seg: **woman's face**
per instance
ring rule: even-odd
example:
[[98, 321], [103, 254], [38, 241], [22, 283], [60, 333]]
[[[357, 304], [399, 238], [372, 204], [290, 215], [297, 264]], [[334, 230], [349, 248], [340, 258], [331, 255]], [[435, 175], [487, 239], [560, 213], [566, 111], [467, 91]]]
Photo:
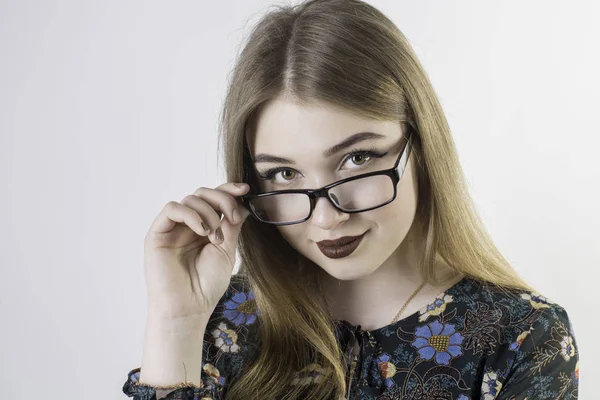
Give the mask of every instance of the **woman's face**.
[[[336, 107], [319, 102], [305, 108], [286, 97], [279, 97], [265, 104], [257, 118], [254, 135], [247, 137], [253, 161], [260, 155], [268, 155], [287, 159], [291, 162], [259, 162], [254, 165], [258, 174], [265, 176], [274, 168], [283, 168], [269, 179], [259, 177], [261, 192], [291, 189], [316, 189], [341, 179], [368, 172], [391, 168], [406, 143], [400, 122], [393, 121], [379, 121], [358, 116]], [[397, 186], [397, 196], [391, 203], [376, 209], [359, 213], [348, 214], [338, 210], [324, 197], [318, 198], [311, 218], [305, 222], [277, 227], [288, 243], [300, 253], [317, 264], [333, 277], [340, 280], [355, 280], [370, 274], [391, 258], [407, 235], [415, 217], [417, 201], [416, 173], [411, 155], [404, 174]], [[340, 258], [330, 258], [321, 252], [317, 245], [318, 241], [335, 239], [345, 236], [357, 236], [366, 232], [360, 244], [350, 255]], [[383, 137], [360, 141], [326, 156], [324, 152], [358, 132], [373, 132]], [[357, 150], [368, 150], [385, 155], [379, 158], [364, 153], [349, 155]]]

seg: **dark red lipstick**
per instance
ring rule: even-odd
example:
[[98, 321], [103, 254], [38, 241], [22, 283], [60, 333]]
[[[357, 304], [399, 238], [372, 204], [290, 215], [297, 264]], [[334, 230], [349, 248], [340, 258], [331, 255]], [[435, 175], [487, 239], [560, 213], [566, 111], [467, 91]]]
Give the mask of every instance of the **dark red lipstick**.
[[319, 249], [326, 257], [334, 259], [342, 258], [347, 256], [354, 252], [359, 245], [366, 232], [361, 235], [357, 236], [347, 236], [339, 238], [335, 240], [324, 240], [316, 243]]

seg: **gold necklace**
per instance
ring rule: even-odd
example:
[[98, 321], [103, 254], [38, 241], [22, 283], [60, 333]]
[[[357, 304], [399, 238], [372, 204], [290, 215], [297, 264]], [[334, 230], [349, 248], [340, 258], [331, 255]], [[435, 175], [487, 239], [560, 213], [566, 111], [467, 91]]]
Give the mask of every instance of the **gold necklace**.
[[[392, 324], [396, 322], [409, 303], [422, 289], [425, 285], [426, 281], [424, 280], [421, 285], [417, 288], [407, 300], [404, 304], [400, 310], [393, 319], [391, 323]], [[348, 380], [346, 384], [347, 396], [346, 398], [349, 399], [350, 393], [350, 385], [351, 385], [358, 356], [358, 353], [355, 353], [353, 358], [349, 367], [350, 374]], [[327, 305], [330, 316], [331, 316], [326, 298], [324, 297], [326, 305]], [[357, 345], [356, 338], [353, 346]]]
[[418, 294], [425, 285], [426, 283], [424, 280], [422, 283], [413, 293], [404, 304], [403, 306], [393, 319], [390, 324], [391, 324], [395, 323], [398, 319], [399, 317], [405, 309], [410, 301]]
[[[396, 322], [409, 303], [422, 289], [425, 286], [426, 282], [425, 279], [421, 284], [411, 295], [404, 304], [400, 310], [392, 320], [390, 324], [392, 324]], [[324, 297], [325, 303], [327, 307], [327, 310], [331, 318], [333, 319], [333, 317], [330, 311], [330, 308], [328, 303], [326, 297]]]

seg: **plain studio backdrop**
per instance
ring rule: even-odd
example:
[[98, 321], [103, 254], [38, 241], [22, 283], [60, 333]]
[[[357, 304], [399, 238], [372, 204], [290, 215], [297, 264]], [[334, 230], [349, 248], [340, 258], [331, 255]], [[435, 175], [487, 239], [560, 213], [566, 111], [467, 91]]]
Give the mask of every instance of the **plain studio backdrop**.
[[[217, 120], [233, 60], [249, 28], [274, 1], [158, 1], [4, 0], [0, 2], [0, 203], [1, 214], [0, 349], [2, 398], [19, 399], [38, 397], [56, 399], [121, 399], [127, 372], [140, 365], [147, 307], [143, 268], [143, 239], [153, 219], [169, 200], [180, 201], [200, 186], [214, 187], [224, 182], [224, 171], [217, 156]], [[594, 399], [594, 383], [589, 381], [599, 374], [596, 311], [600, 261], [599, 168], [600, 130], [600, 5], [594, 1], [443, 1], [387, 1], [370, 1], [396, 23], [414, 47], [431, 80], [445, 110], [476, 205], [500, 250], [522, 275], [543, 294], [563, 306], [571, 317], [581, 355], [582, 399]]]

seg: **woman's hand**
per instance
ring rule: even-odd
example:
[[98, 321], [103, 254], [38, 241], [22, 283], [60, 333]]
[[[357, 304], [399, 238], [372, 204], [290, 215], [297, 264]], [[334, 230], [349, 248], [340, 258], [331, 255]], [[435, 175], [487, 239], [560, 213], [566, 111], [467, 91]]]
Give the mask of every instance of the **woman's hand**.
[[244, 221], [250, 213], [236, 197], [245, 194], [249, 187], [243, 184], [226, 183], [214, 189], [202, 187], [184, 198], [180, 203], [173, 201], [167, 203], [152, 224], [145, 238], [144, 247], [144, 264], [148, 298], [148, 309], [155, 317], [169, 319], [195, 319], [199, 317], [206, 321], [229, 285], [236, 260], [235, 256], [238, 236]]

